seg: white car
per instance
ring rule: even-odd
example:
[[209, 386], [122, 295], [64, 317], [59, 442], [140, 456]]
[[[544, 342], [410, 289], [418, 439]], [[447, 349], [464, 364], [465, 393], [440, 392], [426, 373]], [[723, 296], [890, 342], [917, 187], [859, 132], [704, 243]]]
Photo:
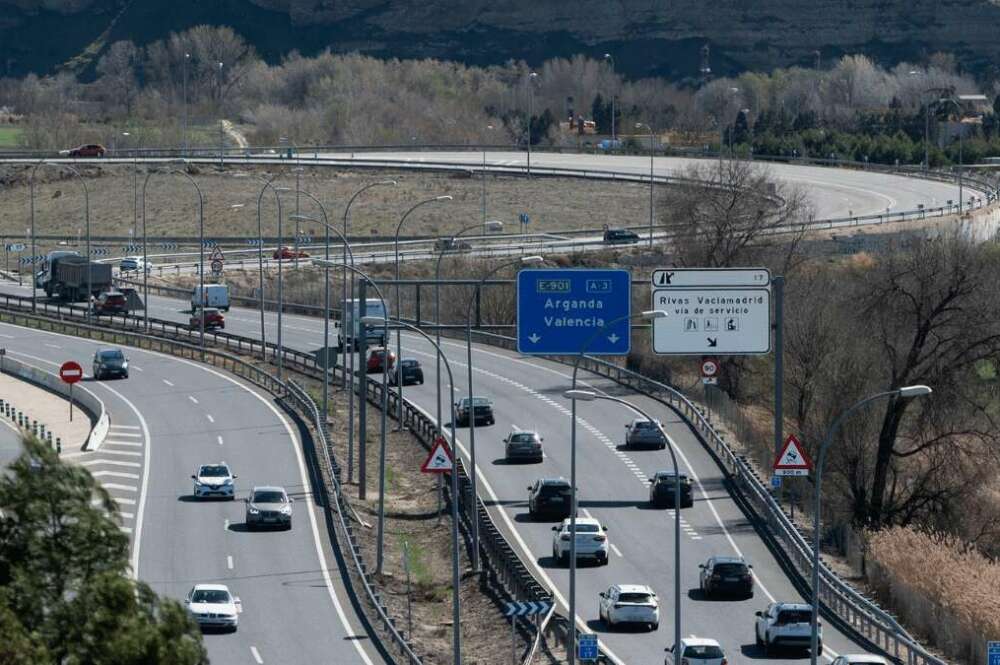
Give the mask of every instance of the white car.
[[881, 656], [868, 654], [845, 654], [834, 659], [831, 665], [893, 665], [887, 658]]
[[[681, 640], [680, 649], [681, 661], [677, 665], [727, 665], [727, 660], [725, 654], [716, 640], [692, 636]], [[675, 661], [674, 646], [666, 648], [665, 665], [675, 665]]]
[[[576, 559], [593, 559], [599, 564], [604, 565], [608, 564], [608, 557], [609, 543], [606, 534], [607, 528], [603, 526], [595, 519], [583, 517], [578, 517], [576, 521]], [[553, 558], [560, 563], [568, 564], [571, 546], [570, 519], [563, 519], [561, 526], [551, 527], [554, 532], [553, 543]]]
[[239, 598], [233, 596], [225, 585], [217, 584], [197, 584], [191, 589], [184, 602], [190, 616], [203, 628], [221, 628], [236, 631], [238, 626], [238, 616], [241, 610]]
[[[762, 611], [756, 612], [755, 633], [756, 645], [767, 654], [778, 648], [785, 647], [810, 650], [811, 646], [811, 606], [803, 603], [771, 603]], [[817, 655], [822, 655], [822, 624], [818, 623], [819, 638]]]
[[652, 630], [657, 630], [659, 623], [659, 606], [656, 594], [650, 587], [643, 585], [614, 585], [604, 592], [600, 592], [599, 611], [599, 618], [604, 621], [609, 629], [614, 630], [619, 624], [642, 624], [647, 626]]
[[193, 493], [196, 498], [213, 497], [227, 498], [231, 500], [235, 498], [235, 487], [234, 480], [239, 477], [234, 475], [224, 461], [217, 464], [201, 465], [196, 473], [190, 477], [194, 480]]
[[148, 272], [151, 270], [142, 257], [134, 256], [122, 258], [119, 264], [119, 270], [122, 272], [140, 272], [144, 269]]

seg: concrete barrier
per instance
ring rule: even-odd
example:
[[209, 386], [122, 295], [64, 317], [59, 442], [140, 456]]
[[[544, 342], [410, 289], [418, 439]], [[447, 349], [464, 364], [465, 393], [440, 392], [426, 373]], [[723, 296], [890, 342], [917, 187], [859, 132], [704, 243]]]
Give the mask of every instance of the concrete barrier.
[[[90, 434], [84, 445], [84, 450], [93, 451], [98, 449], [104, 442], [110, 427], [110, 417], [102, 400], [88, 389], [79, 384], [73, 388], [73, 400], [88, 416], [93, 424]], [[58, 375], [6, 355], [3, 361], [3, 367], [5, 372], [69, 399], [70, 386], [61, 380]]]

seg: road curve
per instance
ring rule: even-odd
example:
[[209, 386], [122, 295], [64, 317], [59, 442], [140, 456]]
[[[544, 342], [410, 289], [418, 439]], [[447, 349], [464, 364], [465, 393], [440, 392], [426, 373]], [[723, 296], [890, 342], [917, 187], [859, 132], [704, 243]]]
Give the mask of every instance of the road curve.
[[[239, 630], [232, 634], [206, 634], [205, 641], [212, 664], [252, 665], [297, 662], [372, 665], [383, 662], [354, 613], [340, 578], [320, 507], [316, 505], [296, 428], [266, 393], [213, 368], [149, 351], [126, 349], [131, 365], [130, 379], [88, 383], [105, 401], [114, 425], [107, 443], [97, 452], [77, 455], [72, 461], [86, 465], [110, 490], [127, 516], [123, 521], [132, 534], [135, 571], [159, 593], [181, 600], [195, 582], [222, 582], [243, 600]], [[191, 475], [199, 464], [226, 460], [238, 475], [237, 498], [242, 499], [253, 484], [282, 484], [296, 500], [293, 528], [286, 532], [248, 532], [244, 527], [244, 503], [191, 501]], [[53, 369], [64, 359], [75, 359], [88, 369], [97, 342], [1, 324], [9, 354]], [[39, 352], [40, 341], [60, 347], [56, 350]]]

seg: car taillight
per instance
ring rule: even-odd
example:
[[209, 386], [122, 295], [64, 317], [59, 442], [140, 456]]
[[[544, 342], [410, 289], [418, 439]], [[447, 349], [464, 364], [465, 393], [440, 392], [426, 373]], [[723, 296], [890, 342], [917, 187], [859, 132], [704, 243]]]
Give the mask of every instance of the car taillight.
[[722, 665], [728, 665], [728, 663], [727, 659], [723, 658], [721, 664]]
[[603, 542], [606, 540], [606, 536], [602, 535], [596, 535], [598, 536], [594, 536], [594, 540], [598, 542]]

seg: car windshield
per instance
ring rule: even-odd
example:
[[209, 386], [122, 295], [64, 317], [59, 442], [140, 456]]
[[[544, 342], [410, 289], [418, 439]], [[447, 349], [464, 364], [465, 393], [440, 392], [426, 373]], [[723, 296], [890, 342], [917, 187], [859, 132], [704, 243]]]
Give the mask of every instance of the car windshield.
[[521, 433], [515, 433], [510, 436], [510, 441], [513, 443], [531, 443], [536, 442], [538, 438], [536, 434], [528, 432]]
[[[599, 526], [594, 524], [582, 524], [578, 523], [576, 526], [576, 533], [598, 533], [600, 530]], [[569, 526], [567, 524], [567, 530], [569, 530]]]
[[418, 361], [414, 360], [408, 360], [410, 359], [401, 361], [401, 366], [405, 368], [412, 368], [419, 367]]
[[282, 503], [286, 502], [285, 496], [282, 492], [270, 490], [262, 490], [255, 493], [253, 498], [253, 502], [258, 503]]
[[[473, 397], [472, 401], [475, 407], [490, 406], [491, 403], [489, 399], [484, 397]], [[461, 403], [461, 407], [469, 407], [470, 398], [462, 398]]]
[[556, 485], [543, 485], [541, 489], [541, 494], [548, 496], [570, 496], [570, 489], [568, 486]]
[[651, 430], [655, 429], [655, 424], [650, 421], [637, 421], [634, 426], [636, 430]]
[[801, 623], [809, 623], [811, 620], [811, 612], [807, 610], [784, 610], [779, 613], [776, 622], [777, 624], [781, 625]]
[[713, 645], [690, 645], [685, 648], [683, 655], [684, 658], [701, 659], [714, 659], [723, 658], [724, 654], [720, 647]]
[[229, 475], [229, 471], [227, 467], [223, 466], [202, 466], [199, 475], [205, 477], [225, 477]]
[[123, 355], [121, 351], [117, 350], [109, 350], [105, 351], [100, 351], [100, 360], [119, 360], [123, 359]]
[[720, 563], [715, 565], [713, 572], [717, 574], [733, 576], [748, 574], [748, 570], [745, 564], [739, 563]]
[[[677, 476], [670, 474], [656, 475], [656, 481], [661, 484], [673, 485]], [[688, 478], [681, 474], [680, 479], [682, 484], [688, 483]]]
[[618, 602], [629, 603], [652, 603], [652, 597], [650, 594], [643, 592], [633, 592], [631, 593], [621, 593], [618, 598]]
[[192, 602], [201, 603], [218, 604], [231, 602], [229, 592], [224, 590], [204, 590], [195, 590], [192, 598]]

